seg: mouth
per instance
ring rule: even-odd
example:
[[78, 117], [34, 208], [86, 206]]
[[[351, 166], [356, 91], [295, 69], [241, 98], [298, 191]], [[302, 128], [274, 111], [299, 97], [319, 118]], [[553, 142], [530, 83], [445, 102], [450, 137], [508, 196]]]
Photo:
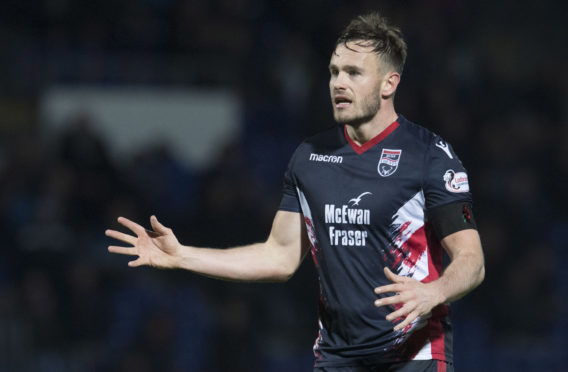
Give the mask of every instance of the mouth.
[[353, 101], [346, 96], [338, 95], [334, 97], [334, 103], [336, 108], [345, 108], [350, 106], [352, 102]]

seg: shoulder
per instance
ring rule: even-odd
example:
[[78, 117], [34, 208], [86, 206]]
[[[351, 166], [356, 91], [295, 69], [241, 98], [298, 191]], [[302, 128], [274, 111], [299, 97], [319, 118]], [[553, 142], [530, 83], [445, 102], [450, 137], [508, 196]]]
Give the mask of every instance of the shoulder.
[[291, 158], [289, 165], [290, 168], [296, 168], [299, 163], [303, 163], [303, 160], [308, 160], [321, 157], [327, 157], [335, 155], [338, 149], [345, 145], [346, 141], [343, 135], [343, 126], [339, 125], [335, 125], [307, 138], [299, 144]]
[[324, 130], [317, 133], [305, 139], [303, 143], [313, 146], [317, 147], [321, 147], [342, 145], [345, 141], [343, 134], [343, 125], [336, 124], [330, 127], [329, 127]]
[[405, 118], [404, 116], [400, 115], [397, 121], [399, 122], [402, 132], [412, 140], [429, 148], [429, 146], [440, 138], [438, 135], [428, 129]]
[[330, 153], [339, 148], [345, 145], [346, 141], [343, 132], [343, 125], [335, 125], [305, 139], [297, 148], [296, 153], [301, 152], [319, 152]]
[[446, 156], [451, 159], [457, 158], [452, 146], [436, 133], [420, 125], [414, 123], [405, 118], [402, 115], [398, 118], [402, 128], [403, 135], [407, 136], [407, 141], [411, 142], [416, 150], [420, 152], [426, 153], [425, 159], [436, 158], [440, 156]]

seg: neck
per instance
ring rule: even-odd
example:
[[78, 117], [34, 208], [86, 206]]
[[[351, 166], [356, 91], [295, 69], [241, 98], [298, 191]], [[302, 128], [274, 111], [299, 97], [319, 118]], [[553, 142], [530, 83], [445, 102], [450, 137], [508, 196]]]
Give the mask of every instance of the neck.
[[398, 118], [398, 116], [394, 109], [394, 105], [389, 107], [380, 108], [373, 118], [367, 122], [354, 124], [346, 123], [346, 129], [351, 139], [359, 145], [361, 145], [377, 136]]

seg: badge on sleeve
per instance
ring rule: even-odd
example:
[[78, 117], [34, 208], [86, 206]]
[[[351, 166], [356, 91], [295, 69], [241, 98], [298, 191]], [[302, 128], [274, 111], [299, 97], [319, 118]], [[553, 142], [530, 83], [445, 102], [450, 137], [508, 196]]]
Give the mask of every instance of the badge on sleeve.
[[445, 188], [449, 191], [455, 193], [469, 192], [469, 186], [467, 173], [463, 172], [457, 172], [457, 174], [454, 170], [450, 169], [444, 173], [443, 179], [445, 182]]
[[386, 177], [391, 175], [396, 172], [401, 156], [402, 150], [398, 149], [395, 150], [391, 149], [383, 149], [381, 155], [378, 165], [378, 172], [382, 177]]

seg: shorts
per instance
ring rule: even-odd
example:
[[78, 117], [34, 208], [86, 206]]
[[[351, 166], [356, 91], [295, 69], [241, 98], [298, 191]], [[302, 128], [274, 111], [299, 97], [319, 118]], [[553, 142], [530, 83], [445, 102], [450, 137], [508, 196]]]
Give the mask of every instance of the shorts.
[[392, 363], [378, 364], [371, 366], [354, 366], [332, 367], [316, 367], [312, 370], [315, 372], [454, 372], [453, 363], [437, 360], [415, 360], [409, 361]]

